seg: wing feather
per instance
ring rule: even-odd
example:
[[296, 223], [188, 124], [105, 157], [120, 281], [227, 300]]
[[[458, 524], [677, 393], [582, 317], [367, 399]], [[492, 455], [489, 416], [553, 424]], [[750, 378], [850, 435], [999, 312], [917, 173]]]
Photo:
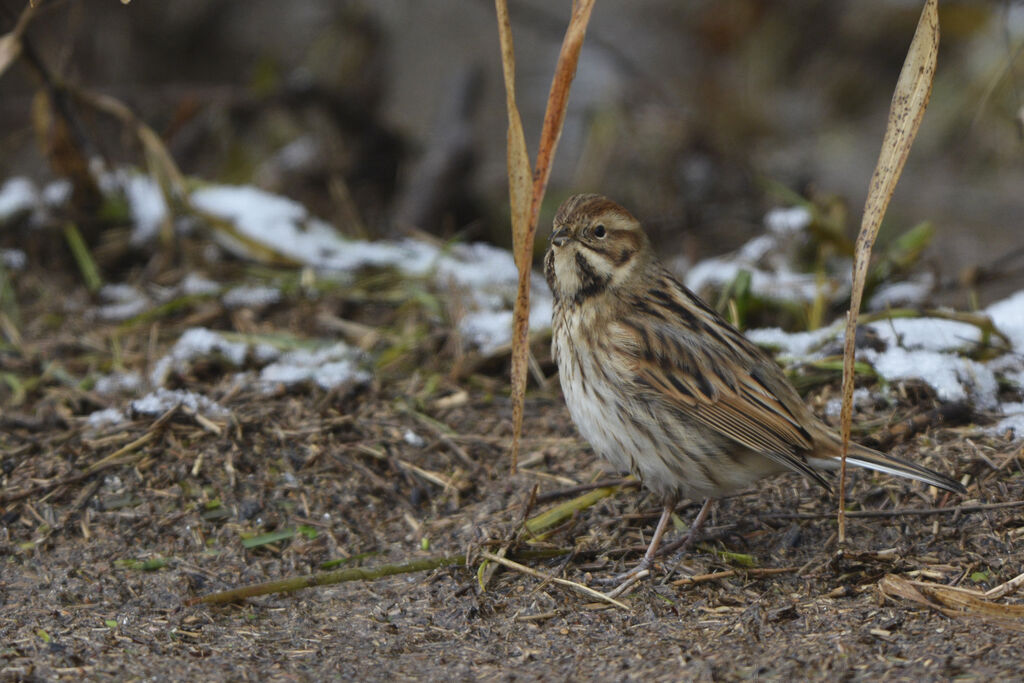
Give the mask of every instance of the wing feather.
[[827, 487], [827, 482], [808, 464], [806, 456], [814, 451], [814, 439], [804, 426], [812, 419], [806, 407], [772, 359], [728, 324], [673, 278], [666, 274], [659, 280], [659, 287], [648, 295], [642, 316], [625, 316], [617, 346], [633, 373], [637, 387], [647, 398], [680, 411], [740, 445], [814, 479]]

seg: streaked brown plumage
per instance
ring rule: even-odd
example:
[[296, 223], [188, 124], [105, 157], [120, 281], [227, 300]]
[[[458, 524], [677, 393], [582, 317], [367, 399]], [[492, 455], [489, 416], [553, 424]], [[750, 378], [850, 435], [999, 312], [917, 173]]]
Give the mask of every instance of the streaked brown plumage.
[[[818, 470], [839, 468], [840, 437], [813, 415], [773, 360], [684, 286], [658, 262], [638, 221], [624, 208], [600, 195], [575, 195], [558, 208], [545, 264], [545, 276], [554, 296], [553, 348], [567, 405], [577, 428], [599, 454], [621, 470], [630, 470], [667, 503], [643, 565], [650, 565], [674, 502], [682, 497], [712, 499], [740, 489], [763, 477], [789, 470], [800, 472], [826, 487], [830, 486]], [[937, 472], [852, 443], [847, 463], [922, 481], [953, 492], [965, 492], [961, 484]]]

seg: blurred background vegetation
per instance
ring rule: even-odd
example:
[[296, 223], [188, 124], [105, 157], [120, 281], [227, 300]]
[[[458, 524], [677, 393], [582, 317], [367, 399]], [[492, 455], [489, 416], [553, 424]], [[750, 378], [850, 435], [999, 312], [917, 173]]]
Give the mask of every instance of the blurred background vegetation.
[[[37, 0], [22, 56], [0, 75], [0, 180], [25, 174], [39, 182], [72, 173], [51, 125], [53, 104], [39, 93], [63, 85], [119, 98], [160, 135], [184, 173], [205, 180], [254, 185], [295, 198], [350, 236], [395, 237], [417, 229], [441, 236], [508, 244], [504, 101], [493, 3], [486, 0], [214, 0], [135, 1], [97, 0]], [[905, 0], [813, 1], [719, 0], [598, 2], [585, 44], [539, 234], [544, 237], [553, 208], [571, 192], [594, 191], [613, 196], [645, 220], [664, 252], [694, 260], [733, 249], [761, 230], [765, 209], [808, 199], [829, 222], [853, 236], [883, 132], [889, 100], [921, 7]], [[881, 246], [925, 219], [935, 224], [935, 239], [924, 261], [939, 277], [939, 300], [962, 308], [991, 301], [1024, 285], [1024, 133], [1024, 2], [945, 2], [940, 5], [942, 44], [932, 101], [883, 228]], [[511, 7], [518, 62], [519, 98], [528, 140], [535, 149], [551, 74], [569, 11], [569, 2], [515, 0]], [[121, 122], [73, 103], [71, 143], [110, 162], [141, 163], [141, 152]], [[26, 2], [0, 0], [0, 34], [12, 30]]]

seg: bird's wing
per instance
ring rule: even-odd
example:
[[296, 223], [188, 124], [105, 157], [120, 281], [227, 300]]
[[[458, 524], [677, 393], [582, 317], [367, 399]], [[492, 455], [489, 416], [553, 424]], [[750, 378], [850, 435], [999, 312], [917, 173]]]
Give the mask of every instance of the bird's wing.
[[808, 464], [805, 456], [814, 449], [814, 439], [805, 426], [814, 418], [772, 360], [681, 285], [671, 279], [670, 286], [652, 288], [643, 301], [635, 301], [616, 329], [615, 345], [632, 371], [636, 387], [645, 397], [677, 410], [742, 446], [812, 478], [827, 487], [827, 482]]

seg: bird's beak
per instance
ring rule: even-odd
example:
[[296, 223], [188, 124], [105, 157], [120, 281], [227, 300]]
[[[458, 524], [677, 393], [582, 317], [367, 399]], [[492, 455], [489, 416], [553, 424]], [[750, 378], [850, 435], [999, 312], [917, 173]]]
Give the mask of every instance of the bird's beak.
[[557, 247], [562, 247], [570, 238], [570, 232], [568, 228], [564, 226], [561, 226], [554, 230], [550, 238], [550, 242]]

